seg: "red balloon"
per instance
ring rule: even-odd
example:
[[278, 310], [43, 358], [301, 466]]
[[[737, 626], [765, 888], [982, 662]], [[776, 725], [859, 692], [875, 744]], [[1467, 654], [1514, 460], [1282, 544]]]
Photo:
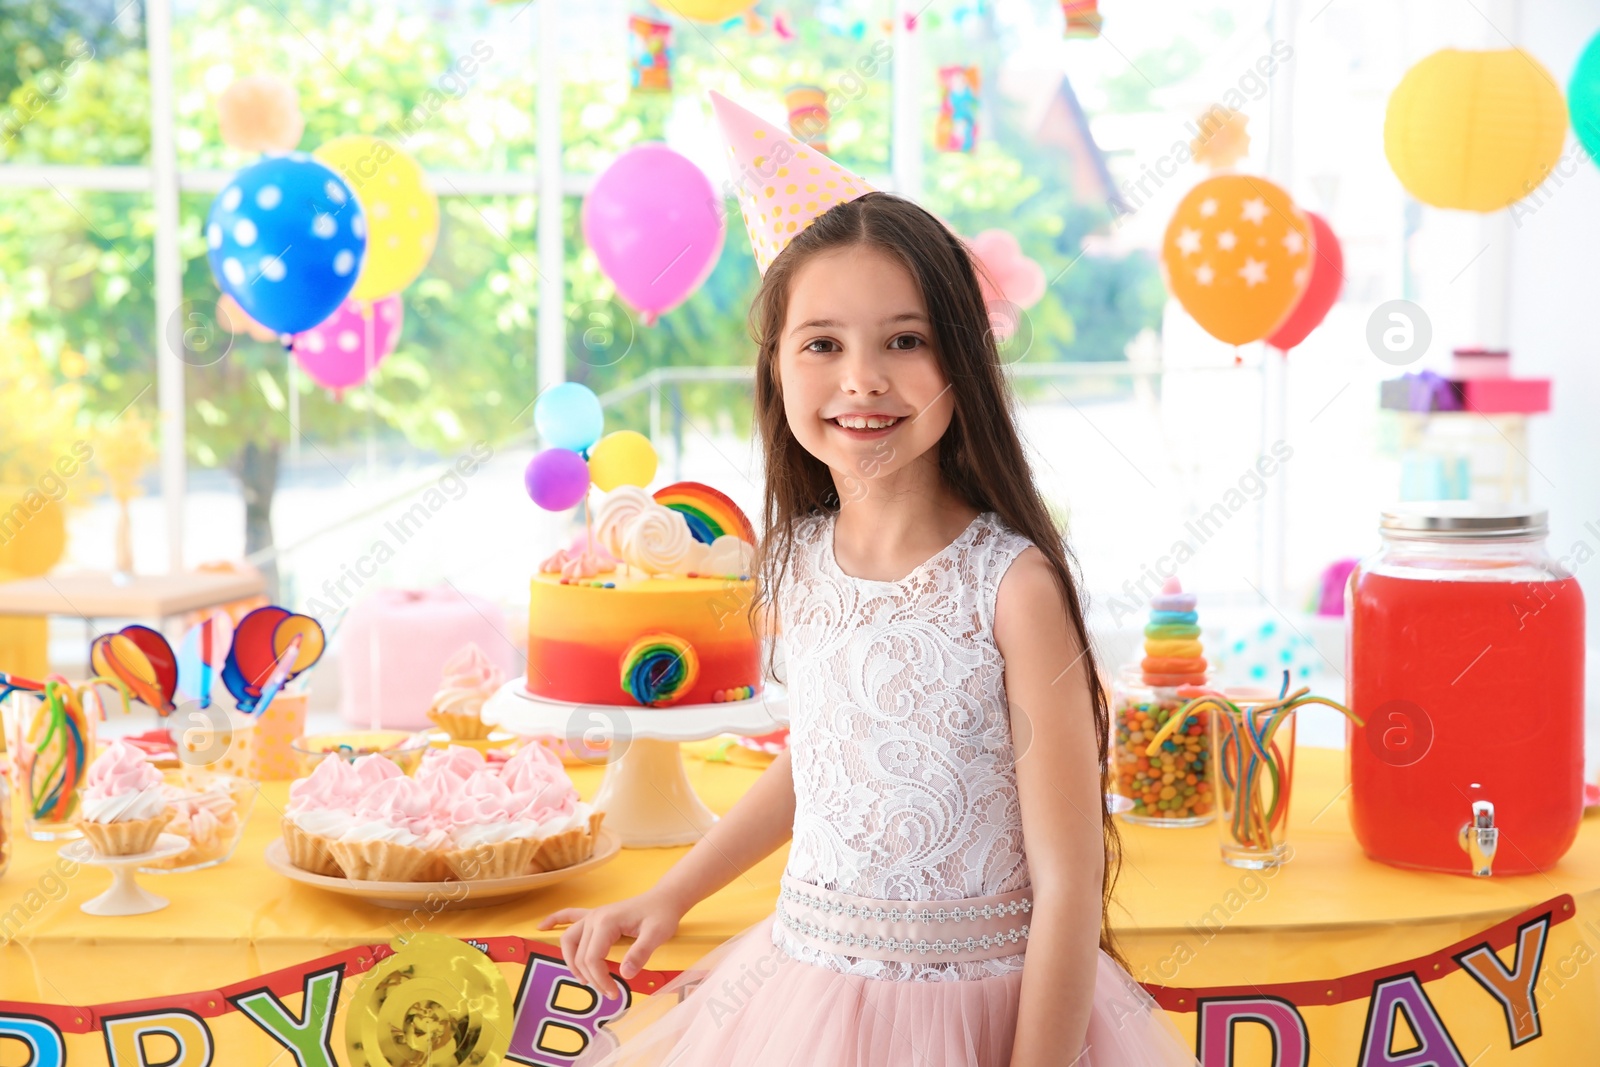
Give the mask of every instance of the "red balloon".
[[1302, 342], [1323, 320], [1337, 299], [1344, 281], [1342, 251], [1338, 239], [1326, 221], [1320, 216], [1308, 210], [1304, 214], [1312, 225], [1313, 237], [1310, 278], [1300, 299], [1283, 323], [1266, 339], [1267, 343], [1285, 353]]

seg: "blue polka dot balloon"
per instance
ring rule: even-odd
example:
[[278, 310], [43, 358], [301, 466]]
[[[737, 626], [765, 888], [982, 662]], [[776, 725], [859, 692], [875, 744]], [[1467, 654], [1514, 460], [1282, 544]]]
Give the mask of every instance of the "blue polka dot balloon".
[[240, 171], [215, 199], [208, 215], [205, 232], [211, 269], [220, 289], [233, 296], [252, 319], [281, 334], [293, 334], [315, 327], [335, 312], [355, 285], [367, 248], [367, 221], [353, 192], [338, 174], [306, 154], [297, 152], [265, 159]]

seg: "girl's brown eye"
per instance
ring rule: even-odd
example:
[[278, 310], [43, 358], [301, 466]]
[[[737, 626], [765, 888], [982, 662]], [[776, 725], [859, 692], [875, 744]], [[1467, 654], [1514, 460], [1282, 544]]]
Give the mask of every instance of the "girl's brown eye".
[[[908, 351], [913, 350], [922, 344], [922, 339], [914, 335], [902, 335], [893, 339], [890, 343], [890, 347], [903, 351]], [[909, 344], [903, 344], [903, 342], [909, 342]]]

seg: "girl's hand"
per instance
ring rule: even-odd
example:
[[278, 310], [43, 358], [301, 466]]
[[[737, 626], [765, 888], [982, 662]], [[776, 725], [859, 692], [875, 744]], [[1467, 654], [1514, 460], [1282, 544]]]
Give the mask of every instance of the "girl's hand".
[[561, 950], [568, 967], [579, 980], [609, 998], [619, 997], [620, 991], [609, 973], [606, 960], [607, 953], [620, 936], [633, 936], [634, 942], [618, 967], [622, 977], [631, 979], [638, 974], [655, 949], [674, 936], [685, 909], [664, 895], [652, 890], [596, 909], [573, 908], [563, 909], [549, 915], [538, 924], [538, 929], [545, 930], [561, 924], [571, 924], [561, 935]]

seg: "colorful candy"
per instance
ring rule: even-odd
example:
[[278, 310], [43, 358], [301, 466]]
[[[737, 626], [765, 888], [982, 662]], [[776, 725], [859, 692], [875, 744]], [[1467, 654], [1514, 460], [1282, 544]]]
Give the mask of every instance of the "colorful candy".
[[92, 701], [102, 719], [105, 709], [94, 687], [98, 684], [112, 684], [122, 699], [123, 711], [128, 712], [128, 691], [118, 679], [98, 677], [76, 688], [59, 676], [52, 676], [39, 685], [39, 689], [14, 684], [25, 680], [10, 677], [6, 679], [7, 690], [27, 688], [41, 698], [31, 715], [18, 709], [19, 736], [10, 738], [17, 782], [26, 807], [24, 814], [30, 830], [41, 829], [48, 837], [64, 830], [77, 814], [82, 787], [94, 744], [94, 728], [87, 709]]
[[644, 635], [633, 642], [620, 658], [622, 689], [641, 704], [649, 706], [664, 706], [679, 700], [693, 685], [698, 678], [699, 664], [698, 656], [692, 644], [676, 635], [658, 632]]
[[1151, 619], [1144, 631], [1145, 658], [1141, 665], [1145, 684], [1162, 688], [1205, 684], [1207, 666], [1203, 653], [1194, 594], [1183, 593], [1177, 577], [1168, 577], [1160, 594], [1151, 600]]
[[[1188, 717], [1209, 713], [1217, 714], [1217, 754], [1220, 778], [1218, 802], [1227, 819], [1227, 842], [1232, 852], [1258, 855], [1275, 861], [1282, 850], [1292, 775], [1292, 744], [1286, 754], [1274, 740], [1289, 713], [1301, 706], [1316, 703], [1336, 708], [1361, 726], [1362, 720], [1346, 707], [1329, 699], [1309, 695], [1307, 687], [1288, 694], [1289, 672], [1285, 670], [1279, 698], [1265, 702], [1247, 703], [1244, 707], [1225, 696], [1206, 689], [1187, 702], [1177, 714]], [[1145, 751], [1147, 758], [1171, 745], [1175, 731], [1170, 722], [1151, 736]]]
[[[1135, 802], [1127, 817], [1140, 821], [1185, 825], [1202, 822], [1212, 817], [1214, 802], [1210, 772], [1210, 738], [1208, 713], [1186, 713], [1184, 699], [1138, 690], [1119, 691], [1114, 713], [1114, 790]], [[1169, 730], [1152, 750], [1149, 741], [1164, 730]]]

